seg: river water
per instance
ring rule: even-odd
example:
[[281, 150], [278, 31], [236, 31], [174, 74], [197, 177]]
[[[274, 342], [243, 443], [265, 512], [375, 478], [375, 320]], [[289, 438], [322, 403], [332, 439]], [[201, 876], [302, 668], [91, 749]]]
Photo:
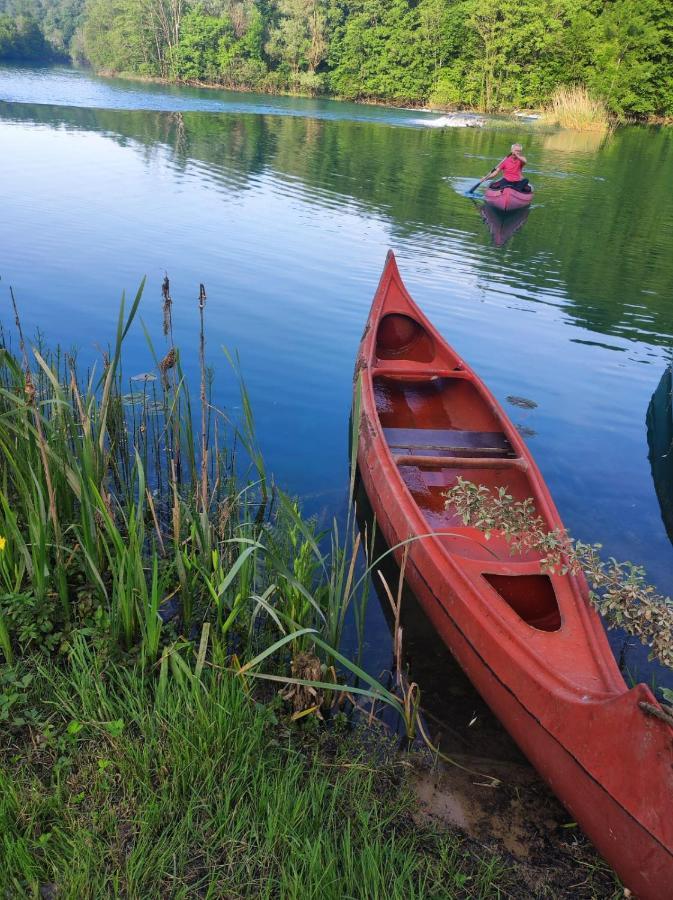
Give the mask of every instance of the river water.
[[[0, 131], [2, 215], [0, 219], [0, 316], [8, 323], [8, 287], [12, 284], [29, 328], [92, 356], [113, 337], [121, 290], [133, 293], [144, 274], [148, 281], [141, 315], [152, 333], [160, 333], [160, 280], [169, 272], [175, 305], [175, 329], [185, 362], [196, 369], [198, 283], [207, 288], [208, 359], [216, 368], [216, 401], [236, 408], [236, 386], [219, 347], [237, 350], [252, 398], [261, 448], [279, 484], [303, 497], [306, 508], [327, 520], [345, 508], [348, 420], [355, 353], [386, 252], [392, 246], [409, 289], [439, 329], [483, 377], [525, 435], [570, 531], [579, 538], [603, 543], [607, 554], [641, 563], [660, 590], [673, 593], [673, 550], [665, 522], [673, 533], [673, 468], [665, 455], [671, 444], [670, 381], [665, 380], [673, 331], [673, 208], [666, 200], [673, 163], [673, 130], [631, 127], [605, 138], [542, 129], [523, 122], [493, 121], [483, 128], [438, 127], [438, 114], [324, 101], [260, 96], [102, 79], [77, 70], [0, 68]], [[529, 214], [511, 224], [484, 219], [484, 210], [463, 192], [503, 156], [514, 139], [523, 142], [537, 196]], [[370, 609], [368, 635], [370, 669], [389, 664], [389, 641], [380, 612]], [[628, 645], [624, 662], [634, 677], [660, 676], [639, 647]], [[139, 373], [152, 367], [140, 326], [129, 335], [129, 349]], [[621, 636], [613, 637], [616, 652], [623, 651]]]

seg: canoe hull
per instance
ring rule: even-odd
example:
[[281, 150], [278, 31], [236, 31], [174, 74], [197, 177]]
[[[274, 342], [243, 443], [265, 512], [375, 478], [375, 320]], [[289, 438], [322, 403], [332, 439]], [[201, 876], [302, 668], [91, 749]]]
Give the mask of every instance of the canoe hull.
[[491, 206], [504, 212], [518, 210], [530, 206], [533, 198], [533, 191], [527, 192], [523, 192], [517, 191], [511, 188], [505, 188], [501, 190], [493, 190], [489, 188], [485, 190], [484, 196], [485, 202]]
[[[597, 616], [587, 607], [583, 582], [569, 585], [579, 597], [575, 634], [578, 643], [566, 642], [567, 664], [572, 671], [582, 650], [578, 635], [586, 643], [585, 655], [597, 657], [596, 677], [587, 681], [588, 687], [537, 669], [529, 648], [537, 642], [565, 640], [563, 630], [573, 631], [566, 619], [573, 607], [564, 600], [562, 629], [548, 635], [528, 627], [521, 642], [506, 612], [494, 614], [493, 599], [482, 591], [483, 575], [476, 560], [449, 553], [433, 534], [408, 544], [404, 576], [438, 633], [483, 698], [602, 855], [641, 900], [662, 900], [673, 897], [673, 823], [668, 811], [673, 800], [673, 730], [662, 721], [645, 715], [639, 703], [657, 704], [649, 690], [642, 684], [628, 691], [617, 668]], [[387, 545], [394, 547], [411, 536], [428, 534], [428, 522], [400, 478], [400, 468], [410, 467], [409, 457], [393, 457], [389, 444], [391, 428], [381, 427], [374, 384], [380, 371], [391, 372], [391, 365], [407, 365], [400, 359], [381, 361], [373, 351], [389, 279], [400, 279], [393, 260], [387, 263], [360, 349], [356, 371], [360, 376], [358, 464], [362, 482]], [[395, 314], [419, 318], [431, 339], [442, 340], [412, 302], [402, 305], [404, 287], [396, 285]], [[551, 503], [532, 460], [527, 458], [539, 508]], [[479, 383], [489, 404], [505, 417], [486, 388]], [[469, 465], [485, 473], [488, 460], [472, 460]], [[404, 377], [418, 378], [418, 360]], [[429, 355], [417, 341], [417, 358]], [[546, 512], [561, 525], [553, 505]], [[516, 451], [528, 454], [511, 434]], [[402, 562], [402, 548], [395, 551], [398, 563]], [[383, 399], [390, 405], [391, 393]]]
[[[421, 561], [422, 572], [412, 548], [406, 561], [405, 579], [441, 638], [474, 686], [540, 775], [604, 858], [641, 900], [667, 900], [673, 896], [673, 856], [664, 845], [653, 839], [577, 760], [566, 746], [545, 728], [543, 724], [493, 671], [482, 657], [483, 649], [474, 646], [465, 636], [429, 583], [435, 579], [428, 575], [426, 565]], [[394, 546], [402, 540], [404, 526], [387, 515], [395, 500], [381, 497], [377, 490], [375, 472], [363, 458], [360, 464], [360, 475], [378, 525], [389, 546]], [[630, 717], [636, 726], [643, 717], [637, 706], [637, 700], [652, 701], [649, 691], [645, 689], [634, 697]], [[581, 710], [565, 709], [562, 714], [565, 721], [574, 718]], [[620, 730], [606, 736], [613, 747]], [[400, 553], [395, 553], [399, 565], [402, 558]], [[618, 727], [628, 727], [623, 720]]]

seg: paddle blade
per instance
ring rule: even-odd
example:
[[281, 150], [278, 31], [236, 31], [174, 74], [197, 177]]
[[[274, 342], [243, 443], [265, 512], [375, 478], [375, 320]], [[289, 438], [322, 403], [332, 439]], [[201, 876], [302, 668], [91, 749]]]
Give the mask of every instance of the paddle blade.
[[468, 191], [468, 193], [473, 193], [482, 183], [481, 179], [480, 181], [473, 185]]

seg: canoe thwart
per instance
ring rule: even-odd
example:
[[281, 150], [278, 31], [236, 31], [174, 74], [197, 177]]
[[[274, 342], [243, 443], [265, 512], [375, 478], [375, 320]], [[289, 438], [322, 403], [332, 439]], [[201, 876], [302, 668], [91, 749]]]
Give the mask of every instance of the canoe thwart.
[[492, 458], [512, 458], [516, 455], [509, 441], [503, 432], [488, 432], [442, 429], [383, 427], [384, 436], [393, 454], [409, 456], [483, 457]]

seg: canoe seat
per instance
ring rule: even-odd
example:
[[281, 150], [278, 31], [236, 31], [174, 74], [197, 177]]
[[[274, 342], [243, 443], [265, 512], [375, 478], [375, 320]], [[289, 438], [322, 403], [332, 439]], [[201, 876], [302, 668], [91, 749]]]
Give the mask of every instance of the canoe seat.
[[384, 435], [393, 454], [404, 456], [440, 456], [466, 458], [512, 458], [516, 455], [510, 443], [503, 432], [483, 432], [446, 429], [398, 428], [383, 428]]

